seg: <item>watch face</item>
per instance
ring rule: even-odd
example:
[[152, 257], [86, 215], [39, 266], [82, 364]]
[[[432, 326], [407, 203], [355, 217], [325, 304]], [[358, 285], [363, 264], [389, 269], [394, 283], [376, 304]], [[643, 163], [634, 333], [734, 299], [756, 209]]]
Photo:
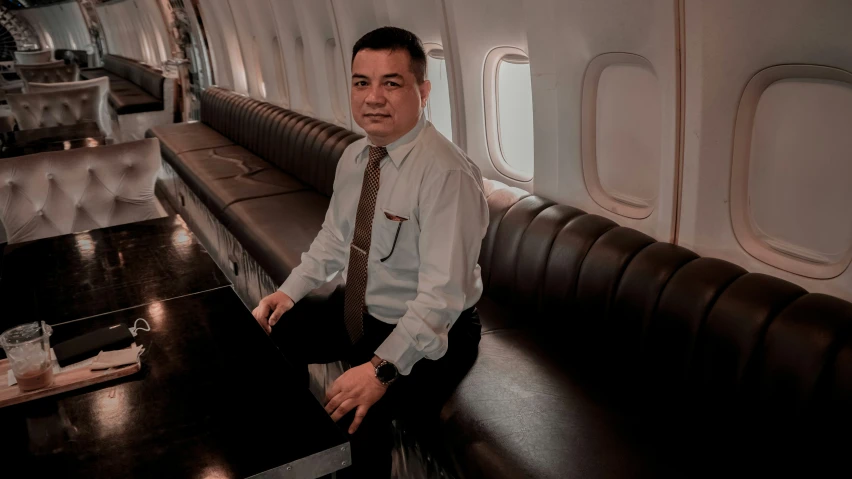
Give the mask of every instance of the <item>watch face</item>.
[[386, 383], [396, 379], [398, 373], [396, 368], [392, 363], [384, 362], [377, 367], [376, 371], [376, 375], [379, 380]]

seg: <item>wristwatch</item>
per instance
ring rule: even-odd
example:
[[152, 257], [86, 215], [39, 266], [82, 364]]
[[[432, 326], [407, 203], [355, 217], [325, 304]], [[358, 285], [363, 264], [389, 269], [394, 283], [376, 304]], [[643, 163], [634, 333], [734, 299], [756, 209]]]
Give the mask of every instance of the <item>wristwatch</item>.
[[[388, 386], [398, 378], [399, 374], [398, 370], [394, 364], [374, 356], [372, 363], [374, 365], [376, 377], [384, 386]], [[376, 364], [376, 359], [379, 362]]]

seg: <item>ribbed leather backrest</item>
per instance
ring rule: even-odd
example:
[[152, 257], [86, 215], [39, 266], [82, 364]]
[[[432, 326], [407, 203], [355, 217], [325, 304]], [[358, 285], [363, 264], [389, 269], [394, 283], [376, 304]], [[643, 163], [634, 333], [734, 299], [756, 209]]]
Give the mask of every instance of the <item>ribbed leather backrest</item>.
[[104, 69], [135, 84], [157, 99], [162, 100], [164, 95], [163, 91], [164, 77], [162, 71], [149, 67], [131, 59], [115, 55], [106, 55], [104, 58]]
[[487, 297], [512, 312], [508, 327], [525, 327], [561, 345], [566, 352], [578, 353], [590, 365], [607, 365], [606, 377], [628, 379], [646, 390], [665, 395], [665, 391], [696, 392], [702, 400], [721, 405], [758, 405], [761, 411], [802, 412], [828, 411], [835, 416], [852, 417], [852, 303], [822, 294], [810, 294], [794, 284], [774, 277], [750, 273], [726, 261], [701, 257], [682, 247], [658, 242], [637, 231], [616, 225], [613, 221], [485, 180], [491, 220], [479, 258]]
[[222, 134], [327, 196], [331, 196], [337, 163], [346, 147], [361, 136], [335, 125], [302, 115], [268, 103], [248, 98], [230, 91], [214, 87], [204, 90], [201, 101], [201, 121]]

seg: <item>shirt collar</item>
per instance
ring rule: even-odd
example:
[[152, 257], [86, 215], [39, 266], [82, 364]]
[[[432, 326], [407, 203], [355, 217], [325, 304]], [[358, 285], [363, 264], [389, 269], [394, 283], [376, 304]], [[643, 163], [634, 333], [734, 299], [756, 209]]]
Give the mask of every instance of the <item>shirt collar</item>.
[[[392, 161], [398, 169], [416, 144], [416, 140], [426, 124], [425, 114], [421, 112], [420, 118], [414, 127], [408, 132], [397, 140], [386, 146], [387, 151]], [[374, 146], [367, 137], [367, 142], [362, 153], [370, 147]], [[359, 160], [362, 155], [359, 155]]]

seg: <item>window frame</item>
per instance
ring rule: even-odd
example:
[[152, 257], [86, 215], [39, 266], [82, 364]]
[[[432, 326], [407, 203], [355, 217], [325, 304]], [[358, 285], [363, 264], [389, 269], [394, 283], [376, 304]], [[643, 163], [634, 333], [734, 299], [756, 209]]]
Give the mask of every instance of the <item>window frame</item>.
[[[444, 47], [438, 43], [428, 42], [423, 44], [425, 54], [426, 54], [428, 63], [428, 58], [432, 58], [436, 60], [443, 60], [445, 68], [450, 69], [446, 59]], [[453, 129], [454, 124], [452, 115], [453, 109], [451, 86], [448, 78], [447, 83], [449, 98], [451, 135], [450, 141], [454, 141], [454, 136]], [[432, 121], [432, 113], [433, 109], [432, 104], [432, 98], [431, 95], [427, 101], [426, 112], [430, 121]]]
[[833, 279], [843, 274], [852, 263], [852, 246], [847, 250], [840, 260], [832, 262], [815, 262], [792, 251], [761, 239], [756, 222], [752, 217], [749, 201], [749, 182], [752, 136], [757, 109], [761, 96], [773, 84], [781, 80], [798, 79], [823, 79], [846, 83], [852, 86], [852, 73], [841, 69], [826, 66], [806, 64], [787, 64], [767, 67], [757, 73], [750, 79], [741, 96], [738, 108], [734, 132], [730, 182], [730, 215], [733, 232], [738, 244], [750, 255], [768, 265], [800, 276], [822, 280]]
[[[643, 220], [651, 216], [658, 206], [659, 195], [651, 202], [635, 202], [606, 191], [601, 182], [598, 170], [597, 145], [598, 89], [601, 77], [606, 68], [616, 65], [628, 65], [640, 67], [656, 77], [656, 71], [648, 58], [632, 53], [615, 52], [601, 54], [595, 57], [588, 63], [583, 80], [581, 107], [581, 160], [584, 183], [591, 199], [600, 207], [619, 216], [639, 220]], [[658, 182], [657, 188], [659, 193], [660, 186]]]
[[342, 93], [340, 84], [338, 85], [340, 77], [345, 77], [345, 70], [342, 63], [337, 61], [338, 55], [338, 47], [335, 38], [331, 37], [324, 42], [324, 59], [326, 67], [326, 72], [329, 98], [332, 109], [332, 113], [336, 122], [342, 126], [348, 127], [347, 109], [344, 104], [344, 98], [341, 97]]
[[268, 97], [268, 92], [260, 59], [261, 58], [259, 46], [257, 41], [257, 37], [253, 35], [252, 38], [252, 51], [251, 60], [254, 64], [254, 69], [255, 79], [260, 95], [262, 101], [267, 101]]
[[303, 37], [300, 34], [295, 41], [295, 55], [298, 66], [298, 70], [301, 95], [301, 112], [307, 116], [313, 116], [314, 113], [313, 100], [311, 96], [311, 88], [309, 84], [307, 69], [307, 64], [305, 56], [305, 45]]
[[530, 64], [529, 55], [520, 48], [508, 46], [500, 46], [492, 49], [486, 56], [483, 74], [483, 100], [485, 112], [485, 127], [487, 150], [492, 164], [499, 173], [517, 182], [528, 183], [534, 179], [534, 167], [532, 173], [526, 173], [512, 166], [506, 159], [504, 154], [500, 132], [499, 100], [498, 96], [499, 88], [499, 67], [502, 62], [517, 64]]
[[277, 35], [272, 38], [273, 46], [273, 50], [275, 57], [275, 70], [277, 87], [279, 99], [279, 105], [288, 109], [290, 108], [290, 98], [289, 81], [287, 77], [284, 61], [283, 50]]

